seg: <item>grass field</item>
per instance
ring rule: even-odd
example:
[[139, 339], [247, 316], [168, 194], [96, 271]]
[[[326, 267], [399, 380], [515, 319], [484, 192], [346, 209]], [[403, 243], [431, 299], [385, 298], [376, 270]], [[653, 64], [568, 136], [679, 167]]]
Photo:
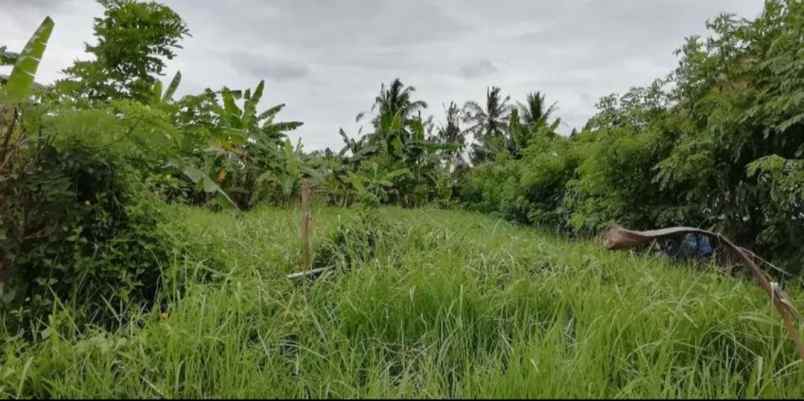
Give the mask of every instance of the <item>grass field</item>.
[[[298, 212], [265, 208], [241, 216], [173, 206], [167, 210], [173, 222], [164, 228], [192, 250], [192, 258], [178, 258], [165, 269], [162, 296], [166, 309], [143, 312], [113, 333], [103, 329], [78, 330], [72, 322], [69, 305], [53, 314], [49, 328], [30, 341], [4, 335], [0, 360], [0, 397], [590, 397], [804, 397], [804, 370], [766, 296], [752, 282], [727, 277], [701, 267], [673, 264], [654, 257], [609, 252], [590, 242], [572, 242], [482, 215], [459, 211], [383, 209], [364, 214], [354, 210], [323, 208], [315, 210], [316, 266], [337, 265], [338, 270], [315, 281], [293, 283], [284, 276], [296, 269], [299, 258]], [[790, 295], [803, 310], [803, 292], [790, 287]]]

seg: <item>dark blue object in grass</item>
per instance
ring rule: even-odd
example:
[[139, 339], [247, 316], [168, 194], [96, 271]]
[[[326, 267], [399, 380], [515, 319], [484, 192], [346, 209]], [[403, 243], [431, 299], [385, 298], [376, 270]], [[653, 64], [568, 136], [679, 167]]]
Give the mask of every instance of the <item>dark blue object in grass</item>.
[[684, 256], [687, 257], [708, 258], [713, 254], [713, 249], [708, 236], [695, 233], [687, 234], [681, 245], [680, 253]]
[[694, 258], [703, 259], [713, 256], [714, 250], [709, 237], [703, 234], [691, 233], [681, 238], [667, 240], [662, 245], [663, 252], [671, 257], [679, 259], [690, 259]]

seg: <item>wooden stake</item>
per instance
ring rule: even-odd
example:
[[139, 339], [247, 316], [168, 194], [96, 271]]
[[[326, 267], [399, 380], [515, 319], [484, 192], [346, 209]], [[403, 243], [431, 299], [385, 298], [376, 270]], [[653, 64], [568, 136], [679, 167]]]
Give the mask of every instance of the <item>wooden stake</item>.
[[301, 230], [302, 252], [302, 258], [300, 268], [301, 271], [305, 271], [311, 269], [312, 265], [312, 261], [311, 240], [310, 241], [311, 232], [312, 214], [311, 216], [312, 187], [307, 179], [302, 181], [301, 188], [301, 209], [302, 213]]

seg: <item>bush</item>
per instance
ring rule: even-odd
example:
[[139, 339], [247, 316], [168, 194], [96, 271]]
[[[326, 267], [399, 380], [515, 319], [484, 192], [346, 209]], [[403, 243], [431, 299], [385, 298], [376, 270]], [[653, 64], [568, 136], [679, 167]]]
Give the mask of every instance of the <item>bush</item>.
[[10, 277], [2, 291], [1, 307], [11, 311], [17, 324], [26, 324], [51, 312], [58, 302], [72, 303], [85, 313], [85, 322], [108, 324], [120, 320], [121, 313], [132, 307], [144, 307], [154, 300], [159, 281], [161, 264], [166, 260], [169, 245], [157, 230], [159, 212], [144, 190], [142, 175], [119, 153], [93, 143], [97, 138], [65, 135], [54, 141], [55, 136], [43, 136], [32, 140], [23, 156], [0, 187], [0, 196], [5, 200], [0, 211], [0, 248], [5, 256], [3, 263]]
[[578, 234], [592, 234], [613, 221], [639, 230], [679, 224], [713, 229], [796, 272], [804, 259], [800, 247], [804, 178], [801, 158], [804, 154], [804, 65], [801, 61], [801, 33], [804, 29], [804, 4], [796, 1], [769, 0], [757, 20], [738, 20], [725, 14], [708, 22], [711, 38], [691, 37], [680, 51], [680, 64], [674, 73], [644, 88], [633, 88], [622, 96], [612, 95], [599, 100], [597, 114], [589, 120], [583, 131], [569, 140], [538, 138], [517, 161], [504, 160], [476, 167], [464, 185], [463, 199], [475, 209], [498, 212], [511, 219], [566, 229]]
[[465, 178], [461, 186], [461, 197], [468, 208], [477, 211], [502, 215], [502, 217], [521, 222], [527, 222], [528, 206], [525, 199], [521, 194], [520, 184], [521, 170], [520, 165], [513, 159], [500, 158], [494, 162], [487, 162], [473, 168]]
[[469, 208], [484, 212], [500, 213], [502, 217], [522, 223], [533, 224], [545, 227], [564, 229], [568, 224], [569, 212], [564, 206], [565, 188], [570, 179], [575, 177], [579, 162], [577, 153], [572, 146], [572, 142], [563, 137], [536, 137], [524, 151], [521, 159], [512, 159], [501, 153], [495, 162], [483, 164], [471, 170], [461, 187], [461, 197]]
[[527, 216], [529, 222], [545, 227], [553, 227], [563, 231], [568, 228], [570, 210], [565, 206], [566, 188], [569, 181], [577, 176], [577, 169], [580, 162], [580, 153], [572, 146], [575, 142], [559, 137], [539, 137], [525, 150], [522, 161], [523, 167], [521, 185], [529, 205]]
[[633, 227], [649, 227], [658, 223], [659, 217], [668, 207], [667, 200], [669, 195], [664, 193], [651, 179], [651, 171], [662, 155], [662, 136], [651, 130], [639, 132], [629, 129], [613, 128], [585, 135], [576, 145], [575, 152], [579, 155], [577, 176], [567, 183], [567, 194], [563, 205], [572, 212], [568, 223], [576, 233], [594, 234], [612, 222]]

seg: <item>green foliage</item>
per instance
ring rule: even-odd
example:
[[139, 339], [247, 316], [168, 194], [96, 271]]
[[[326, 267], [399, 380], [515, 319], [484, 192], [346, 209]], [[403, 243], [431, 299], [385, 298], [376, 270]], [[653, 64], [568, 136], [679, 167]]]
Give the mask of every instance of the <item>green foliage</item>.
[[[258, 113], [258, 106], [264, 92], [264, 81], [261, 81], [253, 91], [247, 90], [241, 95], [239, 91], [232, 91], [225, 87], [221, 92], [219, 101], [217, 95], [213, 95], [209, 111], [213, 115], [205, 121], [210, 121], [208, 130], [210, 137], [209, 143], [201, 157], [210, 177], [228, 193], [240, 208], [251, 208], [258, 202], [272, 196], [274, 201], [288, 201], [297, 191], [299, 181], [302, 177], [299, 153], [287, 140], [285, 133], [301, 126], [302, 122], [275, 122], [276, 115], [283, 109], [284, 104], [271, 107], [262, 113]], [[272, 192], [277, 186], [282, 189], [280, 193]], [[242, 107], [238, 106], [237, 101], [242, 97]]]
[[571, 211], [567, 209], [566, 188], [571, 180], [576, 177], [576, 170], [580, 163], [578, 151], [570, 141], [559, 136], [540, 136], [533, 139], [529, 147], [524, 151], [522, 159], [514, 159], [504, 154], [502, 158], [492, 163], [484, 163], [472, 169], [462, 184], [462, 199], [472, 208], [486, 212], [499, 212], [504, 217], [522, 223], [529, 223], [563, 230], [569, 226], [569, 215]]
[[[295, 250], [286, 245], [297, 242], [296, 215], [285, 209], [259, 208], [243, 216], [184, 207], [173, 207], [171, 228], [206, 246], [197, 259], [179, 261], [174, 267], [190, 276], [209, 270], [208, 257], [226, 261], [225, 274], [217, 281], [191, 280], [188, 291], [172, 297], [163, 315], [157, 310], [136, 315], [136, 320], [120, 330], [75, 331], [70, 305], [52, 316], [48, 326], [31, 342], [0, 333], [0, 397], [11, 398], [649, 398], [798, 398], [804, 392], [801, 365], [778, 320], [770, 316], [767, 299], [749, 281], [725, 280], [718, 273], [603, 249], [591, 242], [566, 240], [472, 212], [381, 208], [366, 220], [365, 232], [354, 209], [316, 208], [316, 224], [324, 242], [343, 232], [345, 249], [359, 248], [368, 242], [353, 241], [374, 226], [391, 225], [403, 235], [381, 238], [371, 257], [351, 264], [350, 268], [301, 285], [290, 282], [283, 276], [296, 268]], [[801, 288], [790, 288], [790, 295], [801, 308]]]
[[[4, 56], [2, 64], [10, 63], [13, 59], [14, 65], [11, 74], [4, 86], [0, 87], [0, 105], [5, 104], [15, 104], [24, 102], [31, 94], [35, 76], [54, 26], [54, 22], [47, 16], [22, 50], [22, 54], [14, 58]], [[4, 48], [2, 54], [6, 54]]]
[[500, 213], [502, 217], [521, 222], [527, 222], [527, 205], [523, 204], [524, 198], [520, 196], [519, 183], [521, 172], [516, 164], [509, 161], [498, 161], [494, 163], [484, 164], [474, 169], [466, 179], [461, 189], [462, 200], [469, 203], [469, 208], [489, 213]]
[[800, 158], [804, 152], [804, 124], [801, 117], [801, 109], [804, 99], [803, 65], [800, 57], [801, 33], [804, 28], [804, 6], [798, 1], [767, 1], [762, 15], [754, 21], [738, 20], [724, 15], [708, 24], [715, 35], [706, 41], [691, 39], [682, 50], [683, 58], [676, 75], [675, 97], [679, 100], [674, 112], [685, 117], [685, 124], [680, 126], [678, 139], [668, 157], [659, 163], [657, 177], [663, 188], [685, 192], [687, 202], [707, 211], [704, 216], [708, 224], [716, 225], [745, 243], [768, 247], [759, 237], [762, 231], [784, 230], [778, 223], [796, 216], [782, 214], [768, 218], [767, 193], [764, 185], [748, 174], [750, 164], [774, 154], [789, 159]]
[[546, 95], [539, 92], [527, 94], [526, 104], [519, 104], [517, 108], [512, 110], [508, 126], [508, 130], [507, 147], [509, 152], [513, 157], [517, 158], [521, 157], [521, 153], [530, 145], [534, 137], [543, 136], [553, 136], [557, 134], [557, 129], [561, 122], [561, 120], [557, 118], [551, 122], [550, 119], [556, 110], [556, 104], [546, 107], [545, 101]]
[[[449, 172], [443, 156], [459, 146], [457, 136], [454, 143], [439, 141], [435, 135], [431, 135], [432, 125], [430, 121], [423, 120], [420, 113], [427, 105], [423, 102], [410, 99], [415, 88], [406, 86], [397, 78], [387, 88], [383, 85], [372, 109], [379, 111], [372, 121], [373, 131], [358, 140], [352, 140], [341, 130], [346, 147], [341, 155], [343, 165], [335, 171], [337, 183], [344, 184], [346, 203], [357, 201], [364, 205], [375, 206], [381, 203], [393, 203], [411, 207], [421, 205], [434, 200], [446, 192], [442, 187], [447, 184], [444, 178]], [[359, 115], [358, 120], [362, 119], [363, 115]]]
[[[0, 214], [0, 396], [140, 395], [163, 396], [265, 395], [266, 387], [278, 395], [315, 396], [648, 396], [796, 396], [801, 393], [799, 372], [775, 322], [764, 318], [767, 307], [741, 281], [730, 285], [717, 276], [669, 269], [661, 263], [605, 253], [589, 244], [573, 245], [478, 215], [376, 208], [388, 204], [412, 207], [433, 204], [450, 207], [458, 196], [467, 208], [573, 235], [591, 235], [612, 221], [637, 228], [679, 224], [712, 227], [795, 271], [804, 264], [800, 241], [804, 233], [804, 64], [801, 56], [804, 8], [800, 1], [768, 0], [761, 16], [752, 22], [722, 15], [711, 22], [712, 38], [690, 38], [681, 50], [679, 69], [663, 80], [599, 100], [597, 114], [569, 138], [559, 135], [555, 108], [537, 91], [513, 108], [497, 86], [488, 89], [484, 103], [449, 104], [443, 127], [422, 116], [428, 106], [398, 79], [380, 87], [367, 134], [352, 138], [342, 131], [343, 151], [306, 152], [285, 136], [302, 123], [276, 121], [285, 104], [261, 108], [265, 82], [246, 90], [221, 89], [174, 99], [182, 74], [163, 84], [160, 77], [188, 32], [184, 21], [166, 5], [128, 0], [103, 0], [105, 15], [95, 20], [96, 45], [86, 45], [94, 60], [76, 62], [56, 86], [32, 97], [33, 79], [53, 25], [48, 18], [19, 56], [0, 47], [0, 63], [16, 65], [2, 91], [5, 108], [1, 111]], [[316, 209], [316, 267], [339, 267], [339, 274], [298, 289], [281, 277], [298, 266], [296, 212], [259, 209], [261, 202], [288, 206], [297, 196], [303, 178], [313, 183], [323, 203], [369, 207], [364, 211]], [[246, 214], [160, 205], [160, 201], [255, 210]], [[464, 160], [468, 146], [474, 167]]]
[[[804, 6], [800, 1], [766, 1], [763, 14], [755, 20], [739, 20], [725, 14], [708, 23], [713, 35], [706, 39], [691, 37], [680, 51], [681, 60], [675, 73], [644, 88], [634, 88], [622, 96], [612, 95], [599, 100], [597, 114], [569, 141], [532, 142], [534, 138], [551, 136], [556, 127], [542, 118], [544, 106], [543, 98], [537, 93], [508, 120], [508, 152], [518, 160], [503, 159], [491, 166], [480, 164], [465, 182], [465, 202], [482, 210], [495, 210], [519, 221], [542, 223], [581, 234], [593, 234], [612, 221], [641, 229], [675, 224], [714, 228], [757, 252], [775, 256], [791, 270], [799, 270], [801, 254], [795, 238], [800, 238], [800, 186], [804, 184], [798, 171], [804, 150], [804, 118], [801, 113], [804, 97], [804, 65], [801, 61], [801, 33], [804, 29]], [[482, 148], [499, 156], [502, 139], [493, 144], [484, 138]], [[476, 112], [479, 130], [491, 124], [483, 113]], [[525, 128], [534, 119], [543, 128], [544, 134]], [[563, 142], [554, 159], [550, 161], [551, 146]]]
[[467, 102], [464, 106], [463, 114], [465, 123], [470, 124], [464, 131], [474, 137], [471, 156], [473, 163], [477, 164], [489, 160], [493, 160], [495, 155], [505, 150], [507, 130], [511, 108], [508, 104], [509, 96], [502, 98], [501, 89], [497, 87], [492, 87], [487, 90], [486, 100], [483, 106], [473, 101]]
[[447, 169], [457, 168], [466, 164], [463, 153], [466, 147], [466, 138], [465, 133], [461, 129], [460, 124], [463, 117], [462, 111], [455, 102], [451, 102], [446, 109], [446, 125], [438, 129], [435, 142], [444, 145], [443, 154], [443, 158], [447, 165]]
[[317, 268], [326, 267], [336, 267], [340, 269], [351, 269], [366, 263], [377, 255], [382, 247], [387, 247], [400, 239], [402, 234], [399, 227], [395, 225], [380, 219], [378, 214], [371, 209], [360, 211], [356, 218], [346, 221], [339, 222], [334, 231], [317, 249], [313, 267]]
[[179, 41], [190, 34], [185, 23], [170, 7], [153, 2], [141, 2], [134, 0], [98, 0], [105, 9], [103, 18], [95, 18], [94, 30], [98, 43], [94, 45], [87, 44], [86, 51], [94, 56], [94, 61], [78, 61], [64, 72], [69, 77], [58, 84], [61, 91], [77, 99], [83, 99], [91, 101], [102, 101], [110, 99], [132, 99], [140, 101], [147, 101], [157, 80], [157, 76], [162, 75], [165, 68], [165, 59], [170, 60], [176, 56], [175, 49], [181, 48]]
[[804, 160], [786, 160], [774, 154], [757, 160], [748, 165], [748, 176], [757, 179], [757, 184], [766, 201], [759, 205], [764, 228], [757, 237], [757, 241], [763, 244], [782, 259], [787, 261], [790, 266], [804, 266], [804, 251], [801, 247], [789, 246], [798, 242], [804, 235], [804, 181]]
[[659, 190], [645, 174], [655, 166], [661, 156], [660, 148], [657, 144], [661, 139], [661, 135], [651, 132], [637, 133], [627, 129], [613, 128], [591, 135], [587, 134], [574, 140], [579, 161], [576, 178], [568, 182], [564, 207], [571, 211], [570, 224], [574, 231], [589, 234], [596, 233], [612, 222], [634, 227], [648, 227], [662, 221], [663, 224], [682, 223], [684, 221], [663, 221], [658, 216], [668, 211], [665, 201], [668, 195]]
[[74, 304], [82, 315], [79, 322], [104, 324], [119, 323], [130, 309], [146, 305], [154, 300], [159, 281], [161, 264], [166, 261], [169, 244], [157, 231], [159, 215], [142, 191], [140, 177], [120, 153], [74, 137], [66, 138], [42, 137], [28, 150], [32, 153], [5, 178], [0, 196], [5, 200], [0, 214], [3, 230], [0, 243], [10, 278], [2, 291], [2, 310], [21, 329], [49, 314], [60, 302]]
[[[27, 139], [24, 131], [20, 129], [19, 123], [21, 104], [27, 102], [31, 96], [34, 83], [34, 79], [54, 25], [53, 21], [48, 16], [29, 40], [20, 55], [7, 53], [4, 46], [0, 52], [3, 57], [2, 64], [15, 62], [10, 77], [0, 85], [0, 134], [2, 138], [0, 145], [0, 184], [4, 184], [5, 179], [14, 167], [19, 154]], [[0, 275], [2, 271], [3, 259], [0, 256]], [[4, 203], [4, 197], [0, 195], [0, 203]]]

